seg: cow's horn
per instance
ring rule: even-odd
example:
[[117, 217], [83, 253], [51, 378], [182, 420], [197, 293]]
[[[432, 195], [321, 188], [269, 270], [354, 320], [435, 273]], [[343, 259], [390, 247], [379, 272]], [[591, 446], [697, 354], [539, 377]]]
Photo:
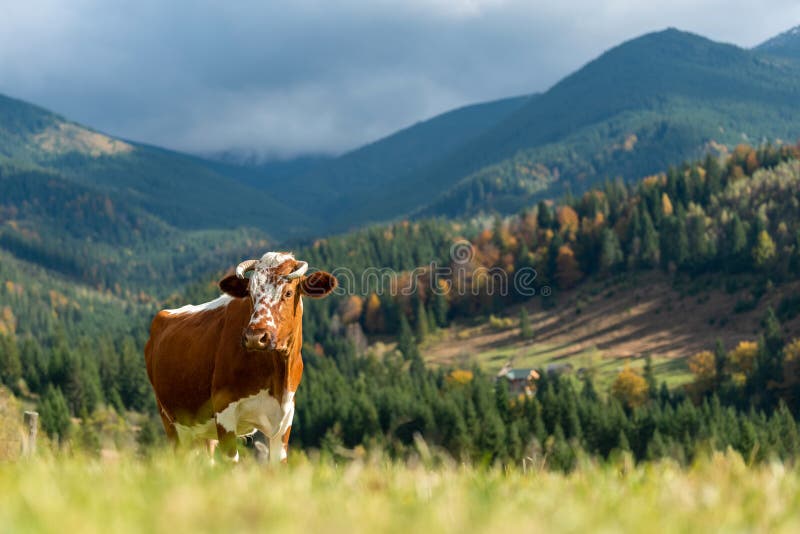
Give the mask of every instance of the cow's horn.
[[291, 273], [286, 276], [286, 279], [291, 280], [303, 276], [306, 272], [308, 268], [308, 263], [304, 261], [300, 261], [297, 269]]
[[252, 260], [247, 260], [239, 264], [236, 269], [236, 276], [243, 279], [246, 272], [253, 269], [259, 260], [250, 259]]

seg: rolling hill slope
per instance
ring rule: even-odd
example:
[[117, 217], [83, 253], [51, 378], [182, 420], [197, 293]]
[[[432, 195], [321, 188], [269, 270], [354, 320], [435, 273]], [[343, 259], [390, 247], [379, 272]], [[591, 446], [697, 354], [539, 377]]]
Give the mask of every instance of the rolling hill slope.
[[199, 158], [162, 149], [116, 139], [69, 121], [58, 115], [28, 103], [0, 95], [0, 164], [6, 168], [26, 169], [58, 174], [60, 178], [112, 196], [173, 226], [187, 229], [257, 227], [270, 234], [300, 233], [309, 230], [297, 222], [305, 220], [297, 212], [272, 198], [268, 193], [251, 188], [217, 170], [208, 162]]

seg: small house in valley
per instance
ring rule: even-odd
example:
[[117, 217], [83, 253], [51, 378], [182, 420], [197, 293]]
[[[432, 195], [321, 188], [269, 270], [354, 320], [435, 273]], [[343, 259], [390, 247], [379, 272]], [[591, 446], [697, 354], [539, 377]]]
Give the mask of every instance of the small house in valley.
[[498, 380], [503, 379], [508, 381], [509, 391], [512, 395], [526, 394], [524, 395], [533, 395], [536, 390], [536, 382], [540, 377], [539, 373], [534, 369], [530, 368], [511, 368], [509, 365], [502, 368], [496, 377]]

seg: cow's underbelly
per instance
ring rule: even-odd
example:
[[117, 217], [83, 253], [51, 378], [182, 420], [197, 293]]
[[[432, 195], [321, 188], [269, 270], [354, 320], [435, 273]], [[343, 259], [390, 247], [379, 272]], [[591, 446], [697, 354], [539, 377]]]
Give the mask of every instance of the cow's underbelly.
[[181, 443], [189, 443], [200, 440], [217, 439], [217, 433], [215, 421], [213, 418], [201, 424], [191, 425], [184, 425], [176, 422], [173, 425], [177, 433], [178, 439]]
[[226, 430], [234, 433], [239, 436], [250, 435], [259, 429], [271, 441], [282, 438], [292, 423], [294, 412], [293, 392], [286, 392], [281, 402], [269, 394], [269, 389], [264, 389], [258, 393], [231, 403], [224, 409], [203, 423], [192, 425], [184, 425], [176, 422], [174, 425], [180, 442], [189, 442], [204, 439], [217, 439], [217, 433], [217, 422]]
[[255, 429], [260, 430], [270, 440], [281, 438], [292, 424], [294, 412], [294, 392], [288, 391], [284, 394], [281, 402], [270, 394], [267, 388], [255, 394], [231, 403], [216, 415], [216, 421], [225, 429], [238, 435], [245, 435], [251, 433]]

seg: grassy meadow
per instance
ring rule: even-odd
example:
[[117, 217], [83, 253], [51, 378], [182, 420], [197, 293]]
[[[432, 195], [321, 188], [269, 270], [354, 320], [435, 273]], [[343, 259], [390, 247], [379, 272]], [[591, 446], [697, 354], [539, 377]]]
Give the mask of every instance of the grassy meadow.
[[477, 468], [445, 463], [433, 468], [424, 462], [401, 464], [378, 458], [339, 464], [294, 453], [288, 466], [269, 468], [248, 459], [237, 465], [213, 464], [204, 455], [179, 456], [164, 450], [147, 459], [124, 457], [109, 459], [43, 456], [27, 461], [0, 464], [0, 532], [191, 532], [222, 531], [325, 532], [635, 532], [742, 531], [797, 532], [800, 527], [800, 469], [777, 463], [750, 466], [736, 453], [718, 453], [685, 469], [666, 461], [635, 466], [626, 456], [601, 466], [586, 462], [569, 475], [534, 468], [523, 469]]

